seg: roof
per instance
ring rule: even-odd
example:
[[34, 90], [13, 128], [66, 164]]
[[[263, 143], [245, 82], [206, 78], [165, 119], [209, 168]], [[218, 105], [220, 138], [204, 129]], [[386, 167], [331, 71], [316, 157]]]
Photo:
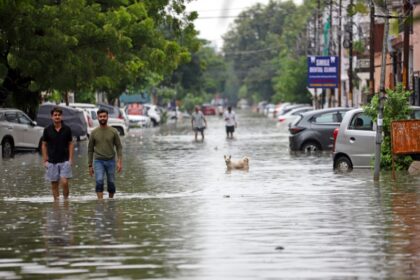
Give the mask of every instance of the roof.
[[147, 94], [135, 94], [131, 95], [126, 94], [122, 94], [119, 99], [121, 100], [119, 101], [125, 104], [136, 103], [140, 103], [142, 104], [151, 102], [150, 96]]

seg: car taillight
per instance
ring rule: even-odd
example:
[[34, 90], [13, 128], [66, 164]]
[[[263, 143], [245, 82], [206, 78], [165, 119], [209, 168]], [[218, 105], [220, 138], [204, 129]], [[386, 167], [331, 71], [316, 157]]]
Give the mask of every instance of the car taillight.
[[304, 130], [306, 128], [298, 127], [290, 127], [289, 130], [291, 134], [296, 134]]
[[120, 119], [124, 120], [124, 118], [122, 114], [119, 114], [118, 119]]
[[286, 119], [283, 117], [279, 117], [278, 120], [280, 122], [284, 122]]
[[334, 139], [333, 144], [333, 152], [335, 152], [336, 141], [338, 136], [339, 130], [339, 128], [335, 128], [333, 132], [333, 141]]

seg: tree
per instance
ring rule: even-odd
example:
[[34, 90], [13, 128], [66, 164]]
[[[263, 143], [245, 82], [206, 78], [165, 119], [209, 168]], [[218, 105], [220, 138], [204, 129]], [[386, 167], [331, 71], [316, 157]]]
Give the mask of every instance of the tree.
[[56, 1], [48, 0], [38, 1], [32, 0], [16, 1], [6, 0], [0, 2], [0, 74], [2, 104], [7, 100], [21, 108], [24, 104], [16, 104], [19, 99], [38, 106], [35, 102], [41, 91], [58, 90], [62, 92], [75, 91], [90, 91], [101, 90], [116, 96], [129, 86], [140, 87], [158, 83], [166, 75], [191, 58], [188, 49], [181, 42], [179, 35], [189, 44], [193, 44], [196, 33], [191, 22], [196, 18], [196, 13], [186, 14], [184, 4], [187, 0], [109, 1], [68, 0]]

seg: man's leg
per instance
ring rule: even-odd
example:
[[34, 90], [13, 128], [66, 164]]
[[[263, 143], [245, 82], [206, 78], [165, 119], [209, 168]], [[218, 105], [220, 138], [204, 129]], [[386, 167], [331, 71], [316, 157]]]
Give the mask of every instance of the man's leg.
[[67, 161], [62, 164], [61, 164], [59, 169], [60, 171], [60, 177], [61, 183], [63, 190], [63, 195], [64, 199], [68, 199], [69, 195], [69, 178], [73, 177], [72, 176], [72, 170], [70, 162]]
[[95, 160], [94, 165], [95, 182], [96, 184], [95, 189], [97, 196], [98, 199], [103, 199], [104, 179], [104, 172], [105, 174], [104, 165], [103, 161], [99, 160]]
[[109, 194], [109, 198], [113, 198], [116, 191], [115, 182], [115, 169], [116, 167], [115, 160], [108, 160], [110, 161], [106, 161], [105, 168], [105, 170], [107, 178], [107, 189]]
[[194, 130], [195, 134], [195, 141], [197, 142], [198, 131], [196, 129]]
[[201, 131], [202, 141], [204, 141], [204, 128], [202, 128]]
[[55, 201], [59, 199], [59, 181], [53, 181], [55, 182], [51, 182], [52, 190], [52, 192], [54, 200]]
[[62, 177], [61, 179], [61, 183], [63, 190], [63, 195], [64, 199], [68, 199], [69, 195], [69, 180], [66, 178]]

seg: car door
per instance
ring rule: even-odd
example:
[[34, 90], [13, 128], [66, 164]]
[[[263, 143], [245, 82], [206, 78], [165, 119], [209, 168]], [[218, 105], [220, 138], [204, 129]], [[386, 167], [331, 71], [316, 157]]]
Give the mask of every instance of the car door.
[[339, 127], [342, 117], [340, 119], [339, 115], [342, 115], [337, 111], [328, 111], [315, 115], [311, 120], [311, 127], [318, 139], [317, 139], [321, 145], [323, 150], [332, 149], [333, 143], [333, 132], [335, 128]]
[[13, 138], [15, 148], [16, 147], [24, 147], [24, 137], [26, 126], [24, 125], [19, 124], [17, 113], [16, 111], [10, 111], [5, 113], [5, 118], [7, 122], [7, 126], [8, 132]]
[[374, 129], [373, 122], [371, 117], [362, 112], [358, 112], [351, 119], [349, 124], [344, 133], [344, 137], [345, 145], [342, 146], [346, 149], [342, 151], [350, 156], [354, 167], [369, 167], [374, 153], [376, 132]]
[[23, 131], [23, 140], [22, 147], [33, 148], [39, 147], [38, 146], [40, 139], [40, 134], [33, 124], [33, 122], [27, 115], [22, 112], [17, 112], [17, 116], [19, 124], [22, 127]]

